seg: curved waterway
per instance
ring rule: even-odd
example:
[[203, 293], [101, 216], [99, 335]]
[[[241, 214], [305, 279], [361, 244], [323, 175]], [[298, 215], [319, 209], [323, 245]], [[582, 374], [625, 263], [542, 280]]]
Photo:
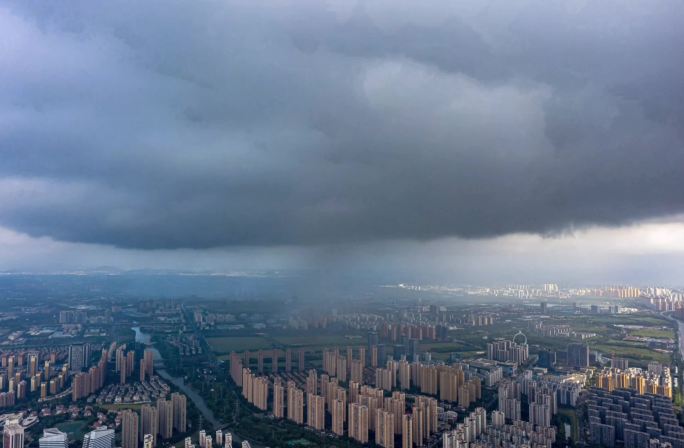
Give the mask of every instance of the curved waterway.
[[216, 428], [220, 428], [223, 426], [215, 417], [213, 413], [201, 396], [188, 385], [184, 381], [182, 377], [174, 377], [163, 368], [157, 368], [156, 366], [163, 366], [164, 361], [159, 351], [153, 346], [151, 340], [151, 335], [141, 331], [140, 327], [131, 327], [135, 334], [135, 342], [145, 344], [153, 353], [155, 363], [155, 370], [157, 374], [164, 379], [172, 383], [186, 394], [190, 398], [201, 413], [205, 420], [212, 424]]

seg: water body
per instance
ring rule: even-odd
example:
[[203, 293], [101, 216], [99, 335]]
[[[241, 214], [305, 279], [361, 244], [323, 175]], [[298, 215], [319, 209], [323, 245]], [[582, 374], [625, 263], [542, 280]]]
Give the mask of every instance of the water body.
[[[226, 430], [226, 425], [217, 420], [213, 412], [207, 405], [203, 398], [197, 392], [184, 382], [184, 378], [172, 376], [163, 367], [164, 360], [160, 353], [152, 344], [152, 336], [141, 331], [140, 327], [131, 327], [135, 334], [135, 341], [146, 345], [154, 354], [155, 367], [155, 371], [159, 376], [175, 385], [189, 397], [202, 415], [205, 421], [209, 422], [216, 429], [220, 428]], [[232, 431], [233, 443], [239, 445], [244, 439], [234, 432]], [[261, 448], [264, 446], [256, 443], [250, 442], [253, 448]]]
[[[216, 429], [223, 426], [215, 417], [212, 411], [207, 407], [205, 400], [189, 386], [185, 384], [183, 377], [175, 377], [169, 374], [164, 368], [155, 369], [157, 374], [161, 377], [170, 382], [180, 389], [190, 398], [201, 413], [206, 421], [210, 422]], [[149, 349], [153, 352], [154, 356], [155, 365], [163, 365], [163, 359], [159, 351], [151, 345], [152, 338], [150, 334], [145, 333], [141, 331], [140, 327], [131, 327], [135, 334], [135, 342], [147, 345]]]

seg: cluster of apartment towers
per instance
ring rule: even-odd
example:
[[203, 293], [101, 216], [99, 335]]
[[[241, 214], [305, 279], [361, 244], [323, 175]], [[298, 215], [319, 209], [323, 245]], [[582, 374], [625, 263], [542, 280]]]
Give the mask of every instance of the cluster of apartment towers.
[[[315, 369], [309, 369], [305, 384], [298, 384], [292, 379], [285, 384], [278, 374], [278, 362], [272, 362], [271, 377], [263, 375], [263, 359], [258, 363], [257, 374], [248, 368], [251, 354], [247, 353], [242, 357], [234, 352], [231, 356], [230, 375], [237, 385], [242, 387], [242, 393], [246, 400], [262, 411], [271, 410], [276, 418], [286, 418], [298, 424], [304, 424], [320, 431], [329, 430], [340, 436], [346, 435], [360, 443], [369, 443], [369, 431], [374, 433], [376, 445], [388, 448], [395, 447], [395, 438], [400, 438], [402, 447], [422, 446], [437, 430], [438, 413], [436, 396], [445, 401], [457, 402], [464, 407], [481, 398], [481, 383], [478, 377], [468, 377], [468, 371], [459, 365], [449, 366], [409, 362], [404, 358], [398, 360], [388, 359], [385, 367], [373, 365], [367, 370], [365, 366], [365, 347], [358, 348], [355, 357], [354, 348], [348, 347], [345, 357], [336, 349], [323, 351], [323, 373], [319, 375]], [[413, 387], [417, 388], [421, 394], [407, 396], [405, 391]], [[375, 387], [365, 384], [364, 377], [375, 377]], [[299, 372], [304, 371], [303, 357], [300, 352]], [[289, 373], [292, 367], [286, 357], [285, 372]], [[326, 428], [326, 412], [330, 417], [330, 425]], [[371, 365], [378, 361], [371, 357]], [[364, 375], [364, 371], [370, 371], [370, 375]]]
[[174, 430], [184, 434], [187, 430], [187, 401], [185, 395], [178, 393], [172, 393], [170, 400], [159, 398], [155, 406], [148, 404], [143, 405], [140, 410], [140, 415], [132, 410], [126, 410], [121, 413], [122, 441], [122, 448], [138, 448], [139, 441], [143, 441], [144, 448], [151, 448], [157, 446], [157, 436], [166, 439], [172, 438]]

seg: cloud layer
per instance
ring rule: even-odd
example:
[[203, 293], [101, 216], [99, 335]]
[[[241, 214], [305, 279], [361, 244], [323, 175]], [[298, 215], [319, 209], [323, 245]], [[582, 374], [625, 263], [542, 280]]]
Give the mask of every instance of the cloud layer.
[[49, 4], [25, 1], [0, 5], [0, 225], [34, 236], [139, 249], [208, 248], [226, 246], [316, 245], [398, 239], [423, 240], [449, 237], [482, 238], [521, 232], [548, 234], [593, 224], [617, 225], [684, 212], [684, 64], [677, 56], [684, 41], [684, 5], [678, 2], [442, 2], [392, 1], [362, 2], [134, 2]]

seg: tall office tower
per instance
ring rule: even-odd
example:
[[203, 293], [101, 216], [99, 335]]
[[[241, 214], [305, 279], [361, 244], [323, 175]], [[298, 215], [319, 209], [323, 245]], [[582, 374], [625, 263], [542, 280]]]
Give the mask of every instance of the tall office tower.
[[362, 346], [358, 348], [359, 354], [358, 359], [364, 367], [367, 363], [366, 354], [366, 347]]
[[304, 424], [304, 392], [296, 387], [293, 381], [288, 384], [287, 398], [288, 400], [288, 419], [298, 424]]
[[141, 435], [151, 434], [152, 438], [152, 445], [156, 447], [157, 441], [156, 439], [159, 432], [159, 419], [158, 410], [154, 407], [148, 404], [146, 404], [141, 407]]
[[589, 366], [589, 349], [587, 345], [578, 343], [568, 344], [567, 353], [568, 366], [572, 367], [579, 368], [584, 368]]
[[215, 439], [216, 445], [217, 447], [221, 447], [223, 444], [223, 434], [222, 430], [218, 429], [220, 430], [216, 430], [215, 435]]
[[113, 448], [114, 446], [115, 434], [114, 429], [109, 429], [105, 426], [103, 426], [85, 434], [83, 442], [82, 448]]
[[154, 436], [151, 434], [145, 434], [143, 438], [143, 448], [153, 448], [154, 446]]
[[325, 429], [325, 400], [322, 396], [311, 394], [307, 394], [307, 425], [317, 430], [322, 431]]
[[199, 444], [200, 448], [204, 448], [206, 443], [206, 431], [203, 429], [199, 431]]
[[182, 433], [186, 432], [187, 428], [187, 416], [187, 400], [185, 394], [175, 393], [171, 393], [171, 400], [173, 407], [173, 428], [179, 432]]
[[48, 390], [47, 383], [43, 382], [42, 382], [40, 386], [40, 398], [43, 402], [47, 397], [47, 394]]
[[402, 439], [402, 448], [413, 448], [413, 419], [412, 415], [408, 414], [404, 414], [402, 417], [402, 429], [401, 433]]
[[299, 351], [298, 362], [298, 368], [299, 372], [304, 372], [305, 370], [305, 355], [306, 353], [304, 349], [300, 349]]
[[[281, 381], [278, 377], [274, 382], [273, 389], [273, 413], [274, 417], [279, 418], [284, 418], [284, 407], [285, 401], [284, 397], [285, 393], [285, 389]], [[217, 445], [221, 445], [221, 444], [217, 439]]]
[[[309, 370], [306, 382], [306, 394], [317, 394], [318, 384], [318, 378], [317, 371], [314, 369]], [[323, 391], [320, 392], [323, 393]]]
[[87, 363], [86, 352], [90, 352], [85, 348], [90, 346], [88, 344], [76, 344], [69, 347], [68, 361], [71, 372], [79, 372], [83, 370]]
[[19, 424], [19, 420], [8, 420], [5, 424], [4, 428], [3, 437], [3, 448], [24, 448], [24, 428]]
[[43, 430], [43, 436], [39, 440], [39, 448], [68, 448], [68, 437], [66, 433], [62, 432], [56, 428], [47, 428]]
[[332, 432], [340, 436], [344, 435], [345, 409], [345, 402], [336, 398], [332, 402]]
[[157, 408], [159, 419], [159, 432], [160, 436], [164, 439], [168, 439], [172, 437], [173, 433], [173, 424], [174, 420], [173, 411], [173, 405], [171, 401], [166, 400], [160, 397], [157, 401]]
[[124, 410], [122, 413], [121, 428], [122, 426], [122, 448], [137, 448], [138, 444], [139, 430], [139, 422], [137, 413], [131, 410]]
[[288, 347], [285, 351], [285, 371], [286, 373], [290, 373], [292, 368], [292, 350]]
[[377, 409], [376, 414], [375, 443], [385, 448], [394, 448], [394, 415], [392, 412], [388, 412], [381, 409]]
[[47, 360], [44, 364], [44, 371], [45, 379], [48, 380], [51, 376], [52, 372], [51, 371], [51, 367], [53, 363], [51, 361]]
[[369, 412], [368, 407], [357, 403], [351, 403], [349, 406], [349, 423], [348, 427], [349, 437], [363, 444], [368, 444], [369, 417]]

